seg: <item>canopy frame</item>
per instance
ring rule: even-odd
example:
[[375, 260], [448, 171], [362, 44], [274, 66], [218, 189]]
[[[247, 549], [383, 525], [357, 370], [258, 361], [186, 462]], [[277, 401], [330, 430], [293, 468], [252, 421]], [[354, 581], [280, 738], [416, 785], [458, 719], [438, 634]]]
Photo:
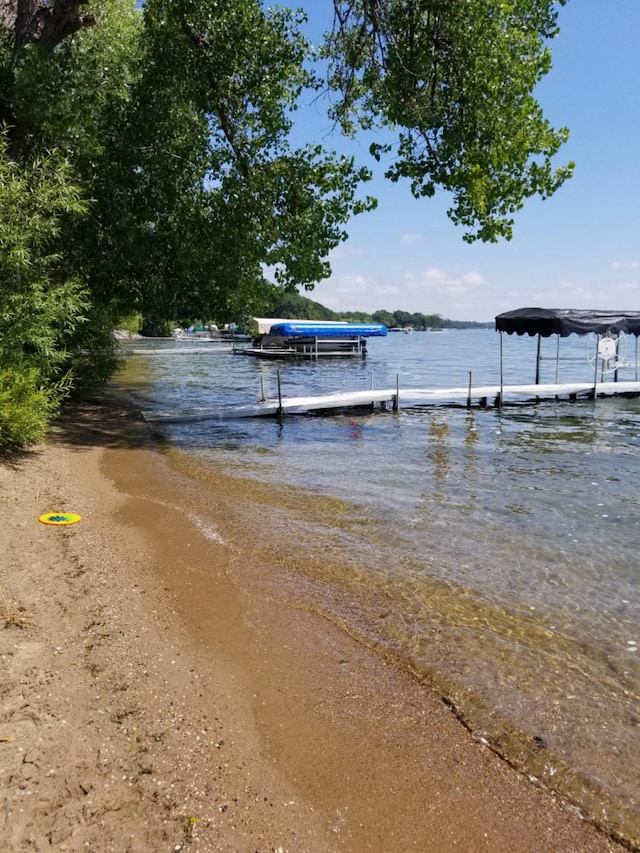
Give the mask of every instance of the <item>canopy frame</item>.
[[[540, 383], [541, 338], [557, 335], [556, 366], [556, 385], [559, 381], [560, 338], [574, 334], [583, 335], [596, 334], [596, 344], [594, 366], [594, 386], [593, 393], [595, 398], [598, 378], [599, 358], [605, 363], [600, 352], [600, 343], [603, 338], [612, 338], [616, 340], [616, 351], [621, 333], [634, 335], [636, 339], [636, 379], [638, 372], [638, 338], [640, 334], [640, 311], [616, 311], [569, 309], [522, 308], [500, 314], [495, 317], [495, 329], [500, 332], [500, 407], [502, 407], [502, 390], [504, 382], [503, 354], [502, 337], [503, 333], [510, 334], [537, 336], [536, 367], [535, 385]], [[617, 366], [614, 373], [614, 382], [618, 382], [618, 371]]]

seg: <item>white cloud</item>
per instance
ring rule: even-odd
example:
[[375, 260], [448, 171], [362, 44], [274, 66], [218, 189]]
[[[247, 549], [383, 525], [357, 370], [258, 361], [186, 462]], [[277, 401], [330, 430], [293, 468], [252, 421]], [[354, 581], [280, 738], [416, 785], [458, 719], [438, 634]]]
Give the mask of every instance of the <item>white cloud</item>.
[[381, 273], [363, 270], [341, 275], [337, 274], [317, 285], [312, 297], [333, 310], [340, 311], [353, 310], [371, 312], [381, 309], [426, 313], [438, 313], [451, 319], [471, 319], [484, 320], [491, 319], [495, 298], [485, 277], [477, 270], [455, 273], [435, 265], [418, 269], [388, 268]]
[[432, 295], [454, 297], [471, 296], [479, 291], [482, 291], [486, 282], [482, 275], [474, 270], [457, 276], [437, 267], [428, 267], [418, 273], [411, 271], [405, 271], [405, 279], [407, 287], [411, 290], [424, 292], [425, 296]]
[[403, 292], [400, 286], [393, 284], [382, 285], [374, 286], [371, 292], [378, 299], [396, 298]]
[[623, 263], [619, 261], [613, 261], [611, 264], [611, 268], [614, 270], [623, 270], [627, 269], [634, 270], [640, 269], [640, 262], [636, 260], [633, 260], [628, 262]]
[[477, 272], [473, 271], [474, 272], [467, 273], [462, 276], [462, 280], [467, 284], [474, 285], [484, 285], [486, 282], [482, 275]]
[[405, 274], [409, 280], [418, 278], [428, 282], [438, 282], [447, 280], [447, 274], [441, 269], [437, 267], [427, 267], [420, 273], [416, 277], [416, 273], [409, 271]]
[[406, 233], [401, 235], [400, 242], [406, 245], [414, 245], [422, 242], [423, 238], [421, 234], [413, 233]]
[[333, 262], [346, 260], [351, 258], [360, 257], [363, 255], [363, 249], [359, 246], [348, 246], [341, 244], [330, 251], [327, 257], [329, 261]]
[[334, 277], [317, 285], [315, 290], [308, 295], [313, 299], [320, 302], [327, 307], [336, 311], [359, 310], [369, 310], [360, 306], [370, 301], [370, 295], [374, 287], [374, 283], [364, 275], [358, 274]]
[[539, 290], [531, 295], [535, 305], [554, 308], [593, 309], [622, 310], [638, 310], [640, 303], [640, 281], [626, 281], [613, 283], [605, 281], [597, 284], [583, 279], [576, 280], [560, 280], [546, 288]]
[[370, 280], [365, 277], [364, 275], [347, 275], [342, 277], [339, 281], [340, 286], [352, 293], [359, 293], [366, 292], [370, 284]]

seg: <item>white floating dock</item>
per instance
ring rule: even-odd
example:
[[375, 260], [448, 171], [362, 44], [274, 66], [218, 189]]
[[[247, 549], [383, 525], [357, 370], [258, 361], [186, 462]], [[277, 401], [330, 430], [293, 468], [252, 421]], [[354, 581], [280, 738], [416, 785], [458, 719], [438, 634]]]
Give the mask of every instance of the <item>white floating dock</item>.
[[[195, 408], [177, 413], [148, 414], [144, 416], [149, 423], [160, 424], [181, 423], [251, 417], [270, 417], [330, 410], [338, 411], [352, 408], [379, 407], [386, 409], [395, 409], [429, 405], [436, 406], [458, 405], [493, 406], [499, 405], [502, 390], [502, 404], [506, 405], [531, 401], [540, 402], [557, 399], [572, 399], [593, 397], [594, 383], [565, 383], [555, 384], [505, 385], [501, 388], [495, 385], [472, 387], [471, 394], [467, 386], [445, 389], [389, 389], [342, 392], [316, 396], [293, 397], [236, 405], [223, 405], [214, 409], [208, 408]], [[640, 382], [625, 382], [597, 383], [595, 397], [640, 396]]]

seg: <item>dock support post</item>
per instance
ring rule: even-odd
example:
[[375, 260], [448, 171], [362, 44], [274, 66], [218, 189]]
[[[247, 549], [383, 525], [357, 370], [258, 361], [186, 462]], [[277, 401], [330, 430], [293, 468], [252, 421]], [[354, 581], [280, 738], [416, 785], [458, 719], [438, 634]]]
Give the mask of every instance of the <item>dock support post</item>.
[[399, 374], [396, 374], [396, 392], [395, 397], [393, 403], [393, 409], [395, 412], [399, 411]]
[[596, 398], [597, 380], [598, 370], [599, 352], [600, 336], [598, 333], [596, 336], [595, 354], [594, 365], [594, 376], [593, 397], [594, 401]]
[[499, 405], [500, 411], [502, 411], [503, 389], [503, 383], [504, 385], [503, 376], [503, 333], [504, 332], [500, 331], [500, 386]]
[[557, 342], [556, 365], [556, 370], [555, 379], [556, 385], [559, 384], [559, 366], [560, 344], [560, 336], [558, 333], [557, 338]]
[[468, 385], [467, 408], [471, 408], [471, 399], [472, 377], [472, 371], [468, 371], [469, 380]]
[[540, 373], [541, 351], [541, 336], [542, 335], [538, 334], [537, 339], [536, 367], [535, 380], [536, 385], [540, 384]]
[[261, 385], [261, 402], [265, 402], [266, 400], [264, 388], [264, 378], [262, 375], [260, 379]]
[[280, 370], [278, 370], [277, 373], [278, 400], [278, 405], [277, 416], [280, 417], [282, 416], [282, 406], [281, 383], [281, 379]]
[[636, 335], [635, 340], [635, 381], [638, 381], [638, 338]]

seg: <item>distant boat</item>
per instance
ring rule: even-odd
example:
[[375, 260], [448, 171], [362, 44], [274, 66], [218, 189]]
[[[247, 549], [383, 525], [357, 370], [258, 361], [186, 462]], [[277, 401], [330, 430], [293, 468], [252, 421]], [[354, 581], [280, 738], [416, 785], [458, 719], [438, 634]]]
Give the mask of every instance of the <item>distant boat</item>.
[[334, 322], [327, 321], [275, 320], [270, 324], [266, 321], [255, 318], [250, 323], [252, 328], [264, 328], [268, 326], [268, 332], [263, 332], [254, 347], [243, 350], [244, 354], [264, 358], [293, 358], [306, 357], [310, 358], [344, 356], [364, 356], [366, 352], [366, 338], [373, 336], [385, 336], [388, 332], [383, 324]]

